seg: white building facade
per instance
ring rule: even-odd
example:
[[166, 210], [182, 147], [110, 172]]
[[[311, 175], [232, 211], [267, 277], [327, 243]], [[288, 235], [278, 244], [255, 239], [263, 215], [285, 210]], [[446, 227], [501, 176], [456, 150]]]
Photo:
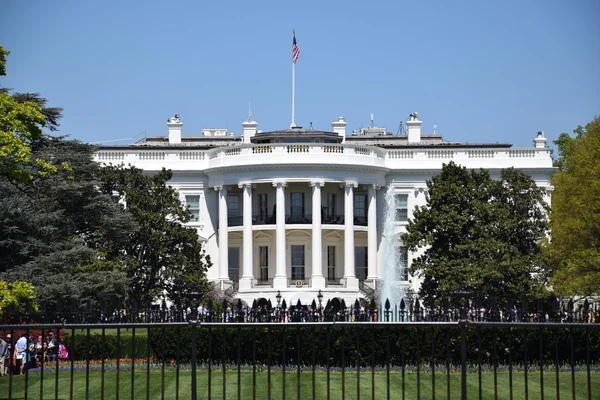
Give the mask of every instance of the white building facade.
[[228, 134], [226, 129], [203, 129], [201, 136], [182, 136], [182, 121], [176, 116], [168, 120], [168, 136], [146, 138], [129, 146], [103, 146], [95, 154], [96, 161], [108, 164], [130, 164], [151, 173], [166, 167], [174, 172], [171, 184], [194, 215], [190, 226], [196, 228], [213, 263], [208, 272], [208, 278], [233, 295], [249, 303], [262, 297], [275, 303], [277, 294], [289, 304], [309, 303], [321, 293], [324, 302], [333, 298], [344, 299], [348, 305], [360, 298], [370, 297], [381, 284], [388, 268], [400, 268], [400, 280], [407, 290], [418, 291], [419, 282], [403, 272], [417, 254], [406, 253], [400, 238], [416, 206], [425, 205], [427, 193], [426, 181], [441, 171], [443, 164], [453, 161], [470, 169], [488, 169], [496, 178], [503, 168], [515, 167], [529, 174], [539, 186], [545, 188], [550, 203], [552, 165], [551, 152], [542, 133], [538, 133], [531, 148], [514, 148], [509, 144], [464, 144], [445, 140], [441, 135], [421, 134], [422, 123], [414, 112], [406, 123], [406, 135], [394, 135], [375, 127], [360, 129], [360, 134], [346, 132], [346, 121], [341, 117], [333, 123], [331, 131], [296, 128], [280, 131], [260, 132], [256, 121], [243, 122], [243, 136]]

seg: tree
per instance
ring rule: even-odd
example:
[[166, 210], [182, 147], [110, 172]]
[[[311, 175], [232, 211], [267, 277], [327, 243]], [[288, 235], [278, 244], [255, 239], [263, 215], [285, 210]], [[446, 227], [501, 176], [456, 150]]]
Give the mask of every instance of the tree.
[[[28, 182], [31, 178], [20, 165], [29, 162], [31, 155], [31, 143], [42, 138], [43, 128], [46, 127], [53, 131], [57, 129], [59, 120], [62, 115], [62, 109], [55, 107], [46, 107], [47, 100], [36, 93], [16, 93], [11, 96], [8, 89], [0, 87], [0, 173], [17, 182]], [[53, 165], [42, 159], [36, 159], [40, 175], [47, 175], [55, 172]], [[6, 76], [6, 55], [11, 54], [0, 45], [0, 76]]]
[[37, 301], [51, 307], [55, 304], [85, 303], [96, 309], [104, 302], [111, 302], [115, 299], [122, 298], [128, 285], [127, 277], [123, 270], [123, 244], [127, 239], [132, 223], [126, 212], [111, 197], [100, 192], [100, 166], [92, 160], [94, 147], [79, 142], [55, 138], [44, 137], [32, 143], [32, 153], [34, 157], [49, 160], [57, 172], [47, 176], [39, 176], [39, 165], [33, 161], [23, 164], [21, 169], [33, 178], [25, 184], [14, 185], [6, 176], [0, 175], [0, 277], [7, 281], [28, 281], [34, 285]]
[[115, 166], [110, 165], [102, 169], [103, 177], [102, 191], [107, 194], [117, 194], [136, 224], [136, 228], [129, 234], [129, 240], [124, 249], [125, 258], [125, 269], [131, 281], [130, 288], [130, 296], [142, 305], [165, 293], [172, 300], [179, 304], [183, 303], [187, 293], [200, 291], [205, 292], [210, 290], [206, 279], [206, 272], [211, 263], [201, 244], [196, 230], [183, 225], [191, 219], [192, 215], [182, 204], [176, 190], [166, 184], [172, 177], [171, 171], [164, 169], [153, 175], [145, 175], [142, 170], [133, 167]]
[[410, 268], [412, 274], [423, 279], [420, 294], [429, 300], [448, 298], [455, 300], [457, 292], [466, 292], [481, 299], [494, 298], [502, 305], [510, 299], [518, 299], [533, 295], [539, 288], [543, 277], [540, 273], [541, 254], [540, 243], [547, 231], [546, 214], [547, 209], [543, 199], [543, 194], [530, 177], [518, 170], [512, 169], [502, 170], [499, 180], [493, 180], [487, 170], [471, 171], [452, 163], [443, 166], [440, 173], [427, 182], [428, 197], [426, 206], [417, 207], [402, 239], [409, 250], [415, 252], [422, 248], [424, 252], [414, 260]]
[[600, 293], [600, 117], [596, 117], [584, 128], [580, 126], [574, 130], [574, 138], [563, 132], [556, 141], [559, 157], [555, 164], [559, 169], [552, 179], [554, 190], [552, 198], [551, 227], [552, 239], [548, 247], [550, 258], [551, 283], [558, 293], [570, 295], [587, 295]]
[[33, 285], [29, 282], [19, 281], [8, 283], [4, 281], [0, 281], [0, 309], [4, 310], [10, 307], [15, 309], [18, 312], [25, 312], [28, 304], [32, 306], [31, 311], [35, 311], [36, 309], [34, 302], [35, 296]]
[[5, 76], [6, 74], [6, 56], [10, 54], [10, 52], [6, 51], [0, 44], [0, 76]]

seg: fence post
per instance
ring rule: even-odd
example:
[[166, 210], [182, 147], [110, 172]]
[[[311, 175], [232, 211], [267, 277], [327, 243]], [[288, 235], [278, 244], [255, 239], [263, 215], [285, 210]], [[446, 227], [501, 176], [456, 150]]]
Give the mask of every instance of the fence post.
[[460, 300], [460, 315], [459, 324], [461, 335], [461, 400], [467, 400], [467, 352], [466, 337], [467, 315], [467, 308], [468, 302], [467, 298], [463, 295]]
[[197, 352], [197, 321], [193, 320], [189, 323], [192, 331], [191, 334], [192, 347], [191, 362], [192, 375], [191, 382], [192, 387], [191, 390], [191, 400], [197, 400], [197, 394], [196, 376]]

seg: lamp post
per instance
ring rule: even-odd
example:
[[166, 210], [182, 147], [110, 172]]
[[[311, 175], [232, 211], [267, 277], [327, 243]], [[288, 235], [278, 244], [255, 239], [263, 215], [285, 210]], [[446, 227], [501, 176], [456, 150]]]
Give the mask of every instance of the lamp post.
[[281, 297], [282, 297], [279, 290], [278, 291], [276, 297], [277, 303], [277, 307], [279, 310], [281, 302]]
[[322, 312], [322, 303], [323, 295], [321, 290], [319, 290], [317, 297], [318, 298], [319, 314], [320, 316]]
[[276, 296], [277, 305], [276, 314], [275, 312], [276, 318], [276, 322], [281, 322], [282, 318], [281, 317], [281, 307], [280, 309], [281, 301], [281, 296], [279, 289]]

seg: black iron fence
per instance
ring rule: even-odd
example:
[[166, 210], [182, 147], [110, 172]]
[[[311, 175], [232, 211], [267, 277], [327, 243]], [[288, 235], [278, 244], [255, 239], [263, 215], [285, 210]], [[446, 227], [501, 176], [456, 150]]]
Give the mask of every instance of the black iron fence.
[[87, 398], [192, 399], [230, 398], [235, 399], [351, 399], [414, 399], [457, 398], [468, 399], [547, 398], [594, 399], [600, 396], [600, 324], [537, 322], [470, 322], [464, 312], [457, 322], [323, 322], [319, 324], [297, 323], [220, 323], [191, 319], [187, 322], [74, 324], [33, 324], [0, 326], [0, 330], [8, 344], [7, 377], [0, 377], [0, 398], [79, 399]]
[[[265, 298], [254, 300], [252, 304], [246, 304], [240, 300], [230, 301], [226, 299], [201, 301], [191, 296], [187, 305], [172, 305], [147, 303], [141, 308], [137, 302], [108, 304], [84, 303], [74, 300], [67, 304], [60, 302], [45, 303], [35, 306], [31, 303], [19, 308], [14, 306], [1, 310], [0, 323], [7, 324], [40, 323], [152, 323], [199, 321], [215, 323], [264, 322], [280, 323], [285, 322], [456, 322], [460, 320], [461, 309], [451, 306], [449, 302], [434, 307], [428, 306], [418, 299], [401, 300], [399, 304], [391, 305], [389, 299], [382, 303], [355, 300], [353, 304], [347, 305], [343, 299], [332, 299], [323, 304], [322, 295], [308, 304], [297, 303], [289, 305], [279, 295], [276, 304]], [[461, 306], [465, 315], [464, 319], [470, 322], [564, 323], [600, 323], [600, 302], [585, 299], [576, 303], [572, 300], [564, 301], [553, 298], [536, 301], [507, 302], [502, 309], [495, 301], [466, 300]], [[232, 293], [224, 292], [229, 296], [236, 290], [238, 283], [234, 283]]]

